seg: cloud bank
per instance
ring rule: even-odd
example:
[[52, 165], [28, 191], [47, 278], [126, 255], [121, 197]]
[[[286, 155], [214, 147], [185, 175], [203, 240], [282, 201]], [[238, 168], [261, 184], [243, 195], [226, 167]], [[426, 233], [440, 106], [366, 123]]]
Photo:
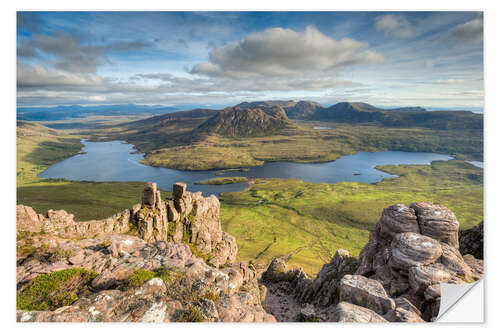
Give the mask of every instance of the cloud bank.
[[289, 76], [309, 74], [320, 72], [330, 72], [350, 66], [366, 64], [378, 64], [384, 61], [383, 55], [368, 48], [370, 44], [347, 38], [336, 40], [323, 34], [313, 26], [309, 26], [302, 32], [298, 32], [291, 29], [277, 28], [268, 29], [258, 33], [251, 34], [244, 39], [212, 50], [209, 55], [209, 61], [195, 65], [190, 72], [196, 74], [212, 77], [222, 77], [243, 79], [262, 76]]

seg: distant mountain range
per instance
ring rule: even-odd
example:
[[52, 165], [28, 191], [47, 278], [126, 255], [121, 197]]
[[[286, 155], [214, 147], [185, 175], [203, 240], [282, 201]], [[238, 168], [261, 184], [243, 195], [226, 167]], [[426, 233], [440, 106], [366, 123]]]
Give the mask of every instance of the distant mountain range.
[[420, 107], [408, 107], [384, 109], [360, 102], [342, 102], [326, 107], [316, 102], [309, 101], [273, 100], [264, 101], [243, 102], [233, 107], [229, 107], [222, 110], [204, 109], [196, 109], [185, 111], [179, 111], [172, 107], [139, 105], [131, 104], [92, 106], [79, 106], [40, 108], [18, 108], [18, 120], [45, 121], [84, 117], [91, 115], [109, 115], [154, 114], [158, 115], [131, 123], [147, 130], [150, 125], [156, 128], [167, 122], [172, 125], [172, 121], [180, 122], [184, 119], [201, 123], [191, 134], [195, 137], [213, 134], [229, 137], [237, 137], [260, 136], [275, 134], [291, 125], [291, 120], [314, 121], [358, 124], [363, 123], [374, 123], [389, 127], [418, 127], [436, 129], [483, 130], [483, 115], [466, 111], [429, 111]]
[[246, 102], [238, 104], [237, 107], [244, 107], [281, 106], [285, 111], [289, 119], [315, 121], [349, 123], [377, 123], [384, 126], [393, 127], [419, 127], [435, 129], [483, 129], [483, 115], [466, 111], [429, 111], [420, 107], [407, 107], [388, 109], [378, 108], [369, 104], [360, 102], [344, 102], [338, 103], [329, 107], [325, 107], [318, 103], [309, 101], [261, 101], [250, 103]]
[[125, 104], [118, 104], [116, 105], [104, 105], [88, 106], [74, 105], [66, 106], [44, 107], [21, 107], [17, 108], [17, 120], [38, 121], [53, 121], [77, 118], [82, 118], [94, 115], [107, 116], [131, 115], [144, 113], [147, 114], [161, 114], [178, 111], [178, 108], [157, 105], [151, 106], [147, 105]]

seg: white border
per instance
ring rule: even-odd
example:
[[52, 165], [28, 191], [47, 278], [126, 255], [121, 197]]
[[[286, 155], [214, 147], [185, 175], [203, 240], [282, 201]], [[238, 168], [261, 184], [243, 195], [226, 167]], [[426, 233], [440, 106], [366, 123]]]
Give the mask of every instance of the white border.
[[[496, 279], [499, 267], [496, 263], [500, 233], [500, 216], [494, 209], [500, 196], [499, 174], [493, 170], [500, 170], [498, 153], [500, 103], [498, 101], [500, 52], [499, 48], [500, 16], [498, 12], [498, 1], [477, 0], [473, 1], [449, 1], [425, 0], [404, 2], [400, 0], [356, 1], [293, 0], [283, 1], [256, 0], [244, 2], [229, 0], [191, 1], [140, 1], [128, 2], [116, 0], [110, 1], [85, 0], [78, 3], [60, 0], [35, 0], [7, 1], [2, 2], [1, 19], [3, 45], [1, 55], [2, 77], [1, 144], [4, 161], [1, 165], [2, 183], [1, 195], [2, 211], [2, 271], [0, 275], [3, 294], [0, 313], [4, 332], [38, 331], [65, 332], [69, 330], [76, 332], [83, 332], [107, 330], [119, 330], [125, 332], [136, 332], [137, 330], [182, 331], [188, 330], [199, 331], [213, 330], [219, 332], [244, 331], [248, 332], [281, 330], [302, 332], [312, 330], [330, 331], [334, 330], [351, 331], [363, 331], [374, 328], [390, 331], [403, 329], [407, 332], [419, 330], [443, 330], [466, 331], [491, 328], [498, 319], [497, 297], [499, 289]], [[230, 10], [344, 10], [374, 11], [393, 10], [420, 11], [485, 10], [485, 142], [485, 180], [486, 276], [486, 325], [462, 324], [426, 324], [422, 325], [400, 324], [392, 324], [380, 326], [325, 324], [284, 324], [274, 325], [252, 324], [193, 325], [185, 324], [140, 326], [136, 324], [51, 324], [20, 325], [15, 323], [15, 291], [12, 287], [15, 283], [15, 261], [15, 210], [15, 117], [16, 103], [15, 80], [16, 57], [15, 10]], [[490, 257], [494, 264], [488, 265]]]

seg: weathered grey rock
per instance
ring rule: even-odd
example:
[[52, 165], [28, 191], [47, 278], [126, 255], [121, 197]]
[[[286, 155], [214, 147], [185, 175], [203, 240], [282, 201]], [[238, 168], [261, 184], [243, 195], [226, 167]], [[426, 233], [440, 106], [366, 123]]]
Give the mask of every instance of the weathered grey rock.
[[380, 245], [379, 244], [378, 228], [376, 228], [370, 232], [369, 241], [365, 245], [361, 251], [359, 256], [360, 260], [359, 266], [356, 272], [357, 275], [364, 275], [369, 273], [374, 272], [373, 265], [373, 259]]
[[346, 275], [340, 280], [339, 291], [339, 300], [342, 302], [346, 302], [362, 306], [374, 311], [381, 315], [385, 314], [386, 312], [395, 308], [395, 304], [394, 300], [387, 296], [387, 294], [380, 282], [375, 280], [369, 279], [360, 275]]
[[110, 289], [115, 286], [116, 286], [117, 282], [117, 281], [114, 275], [107, 269], [106, 269], [97, 276], [91, 283], [91, 287], [95, 289], [96, 290], [103, 290]]
[[278, 282], [284, 280], [290, 280], [292, 274], [289, 274], [289, 270], [285, 262], [282, 258], [274, 258], [271, 262], [266, 271], [262, 275], [261, 279], [265, 282]]
[[459, 251], [459, 250], [447, 244], [441, 243], [441, 247], [443, 251], [442, 255], [439, 259], [439, 261], [445, 268], [447, 270], [453, 274], [453, 273], [467, 281], [472, 281], [472, 272], [470, 268], [464, 260]]
[[380, 323], [388, 321], [375, 312], [369, 309], [356, 305], [345, 302], [342, 302], [335, 306], [332, 310], [329, 315], [328, 321], [341, 322], [353, 322], [362, 323], [375, 322]]
[[358, 262], [356, 258], [350, 256], [349, 252], [343, 249], [338, 249], [329, 263], [324, 265], [316, 278], [312, 281], [305, 276], [304, 277], [295, 279], [297, 298], [301, 303], [312, 303], [321, 307], [325, 307], [338, 302], [338, 294], [339, 296], [338, 286], [341, 278], [347, 274], [354, 274], [358, 266]]
[[238, 248], [237, 249], [236, 239], [231, 235], [225, 232], [222, 232], [222, 240], [214, 246], [211, 251], [212, 255], [210, 262], [213, 266], [218, 267], [225, 264], [233, 264], [236, 259]]
[[[357, 267], [356, 274], [361, 275], [366, 279], [378, 283], [376, 288], [369, 287], [370, 283], [353, 291], [344, 285], [340, 285], [342, 276], [344, 281], [350, 278], [339, 266], [347, 257], [343, 251], [338, 251], [331, 263], [325, 265], [314, 280], [298, 275], [291, 271], [287, 279], [279, 279], [277, 283], [268, 283], [270, 298], [280, 297], [288, 302], [280, 303], [275, 301], [266, 303], [276, 305], [269, 308], [277, 313], [276, 318], [283, 320], [289, 319], [288, 313], [295, 313], [298, 307], [282, 294], [281, 290], [288, 290], [299, 304], [313, 304], [317, 314], [321, 320], [329, 320], [329, 306], [343, 300], [372, 309], [375, 308], [361, 296], [376, 299], [375, 295], [384, 298], [396, 297], [395, 307], [390, 306], [383, 316], [390, 321], [418, 322], [435, 318], [439, 310], [440, 297], [439, 282], [445, 282], [455, 284], [463, 284], [469, 277], [474, 280], [482, 277], [482, 262], [470, 255], [462, 256], [453, 244], [453, 240], [458, 233], [456, 226], [457, 221], [453, 214], [444, 207], [427, 203], [416, 203], [409, 208], [403, 205], [394, 205], [385, 209], [380, 220], [370, 234], [369, 241], [361, 251], [359, 262], [352, 266]], [[431, 237], [420, 233], [422, 226]], [[366, 292], [373, 289], [379, 292]]]
[[451, 279], [451, 274], [445, 270], [441, 265], [437, 264], [425, 266], [417, 266], [409, 268], [409, 281], [411, 287], [415, 293], [422, 293], [431, 285], [438, 284], [441, 282], [447, 282]]
[[416, 215], [414, 210], [402, 204], [398, 204], [387, 207], [383, 211], [382, 216], [379, 222], [380, 228], [380, 234], [385, 237], [391, 240], [395, 235], [400, 233], [409, 232], [420, 233], [420, 230]]
[[79, 251], [75, 253], [75, 254], [68, 258], [68, 261], [73, 265], [79, 265], [82, 263], [83, 263], [85, 257], [84, 255], [84, 251]]
[[484, 270], [483, 264], [483, 260], [477, 259], [473, 256], [469, 254], [467, 254], [462, 257], [471, 270], [471, 277], [475, 280], [482, 278], [483, 274], [483, 268]]
[[206, 321], [215, 321], [218, 317], [218, 312], [214, 302], [212, 300], [202, 299], [198, 302], [197, 307], [200, 311], [201, 314]]
[[148, 183], [146, 187], [144, 189], [142, 195], [142, 205], [145, 206], [154, 207], [156, 202], [157, 188], [157, 187], [156, 183]]
[[483, 222], [480, 222], [479, 224], [469, 229], [459, 231], [459, 248], [460, 252], [463, 256], [469, 254], [473, 256], [478, 259], [483, 259], [483, 241], [484, 235], [483, 226]]
[[427, 287], [424, 293], [424, 297], [427, 301], [431, 301], [437, 299], [435, 298], [441, 297], [441, 291], [440, 284], [434, 284]]
[[390, 310], [384, 317], [387, 321], [392, 322], [425, 322], [421, 317], [414, 312], [401, 308], [398, 307], [393, 310]]
[[186, 192], [186, 184], [181, 182], [176, 182], [178, 183], [173, 184], [173, 189], [172, 193], [175, 199], [182, 198]]
[[175, 222], [177, 222], [179, 219], [179, 214], [176, 209], [174, 204], [173, 200], [167, 200], [166, 203], [167, 213], [168, 221]]
[[63, 210], [49, 210], [46, 217], [49, 221], [44, 221], [43, 231], [47, 232], [51, 232], [55, 230], [61, 229], [75, 224], [74, 219], [74, 215], [70, 214]]
[[396, 308], [400, 308], [404, 309], [408, 311], [415, 312], [413, 313], [417, 314], [420, 318], [422, 314], [420, 310], [412, 303], [406, 298], [404, 297], [399, 297], [395, 299], [396, 307]]
[[[389, 292], [390, 290], [390, 295], [401, 295], [405, 293], [408, 289], [410, 285], [407, 277], [402, 275], [398, 275], [397, 279], [391, 279], [390, 281]], [[376, 276], [378, 281], [379, 276]]]
[[16, 211], [17, 231], [40, 232], [42, 228], [42, 222], [32, 207], [21, 205], [16, 205]]
[[426, 202], [420, 202], [418, 203], [413, 203], [411, 206], [415, 211], [417, 215], [421, 233], [422, 234], [447, 244], [458, 249], [459, 247], [458, 237], [459, 223], [454, 213], [446, 207]]
[[442, 250], [439, 242], [429, 237], [410, 232], [397, 234], [394, 238], [391, 244], [391, 249], [392, 255], [389, 261], [389, 265], [393, 268], [400, 269], [409, 269], [410, 267], [432, 263], [442, 255]]

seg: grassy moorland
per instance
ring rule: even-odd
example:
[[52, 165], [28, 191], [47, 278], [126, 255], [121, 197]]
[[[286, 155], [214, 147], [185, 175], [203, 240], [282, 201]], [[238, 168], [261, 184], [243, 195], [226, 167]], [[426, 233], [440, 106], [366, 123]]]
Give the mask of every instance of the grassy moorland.
[[214, 178], [202, 181], [195, 182], [195, 184], [202, 185], [223, 185], [228, 184], [239, 183], [248, 182], [248, 178], [244, 177], [216, 177]]
[[75, 214], [75, 219], [82, 220], [105, 218], [140, 201], [140, 195], [145, 183], [135, 182], [81, 182], [49, 179], [45, 180], [37, 177], [39, 173], [49, 166], [62, 160], [79, 153], [82, 147], [79, 138], [32, 123], [23, 122], [18, 124], [17, 135], [17, 203], [31, 206], [39, 213], [44, 213], [49, 209], [63, 209]]
[[239, 249], [238, 260], [251, 260], [260, 264], [266, 264], [275, 256], [286, 256], [290, 258], [289, 264], [294, 267], [303, 267], [307, 273], [315, 275], [337, 248], [344, 248], [357, 256], [368, 239], [369, 233], [380, 216], [383, 208], [396, 203], [408, 204], [418, 201], [429, 201], [442, 204], [453, 210], [461, 223], [461, 228], [468, 228], [483, 220], [483, 173], [481, 169], [464, 162], [454, 160], [443, 162], [434, 162], [430, 165], [382, 166], [379, 169], [401, 176], [399, 178], [387, 179], [375, 184], [366, 184], [351, 182], [344, 182], [336, 184], [314, 184], [296, 180], [260, 179], [250, 190], [242, 192], [224, 193], [221, 197], [221, 216], [223, 229], [236, 237]]

